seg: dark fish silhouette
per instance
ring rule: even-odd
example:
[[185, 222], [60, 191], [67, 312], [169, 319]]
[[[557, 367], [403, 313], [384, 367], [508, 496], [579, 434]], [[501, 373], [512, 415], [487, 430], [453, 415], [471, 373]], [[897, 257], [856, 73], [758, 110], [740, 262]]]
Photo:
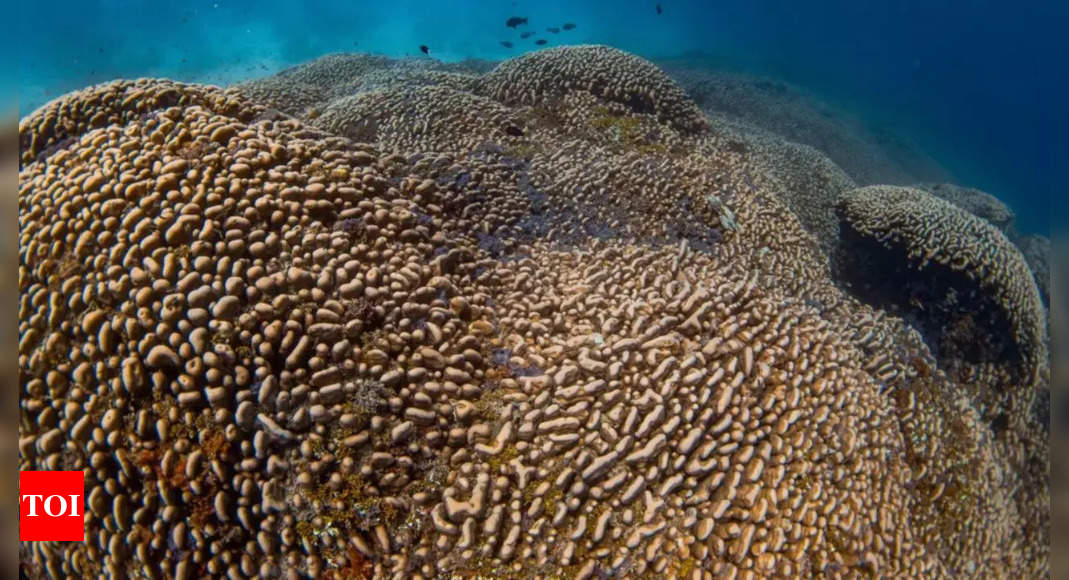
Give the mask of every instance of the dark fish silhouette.
[[535, 41], [534, 44], [539, 45], [543, 45], [547, 44], [547, 40], [543, 39], [539, 39]]
[[525, 25], [528, 23], [528, 19], [525, 17], [514, 16], [507, 19], [505, 23], [507, 27], [515, 28], [520, 25]]
[[513, 48], [513, 43], [509, 41], [500, 41], [500, 44], [506, 48]]
[[661, 4], [658, 3], [656, 6], [656, 13], [659, 15], [661, 15], [663, 11]]
[[560, 28], [558, 27], [548, 27], [546, 30], [549, 32], [556, 34], [560, 32]]
[[505, 131], [508, 135], [515, 136], [520, 136], [524, 135], [523, 130], [514, 126], [510, 125], [505, 127]]
[[429, 55], [429, 47], [426, 45], [420, 45], [419, 50], [424, 54]]
[[520, 34], [521, 38], [524, 39], [528, 38], [534, 34], [536, 34], [532, 31], [526, 31]]
[[576, 28], [576, 24], [568, 22], [569, 23], [564, 23], [562, 26], [563, 30], [571, 30]]

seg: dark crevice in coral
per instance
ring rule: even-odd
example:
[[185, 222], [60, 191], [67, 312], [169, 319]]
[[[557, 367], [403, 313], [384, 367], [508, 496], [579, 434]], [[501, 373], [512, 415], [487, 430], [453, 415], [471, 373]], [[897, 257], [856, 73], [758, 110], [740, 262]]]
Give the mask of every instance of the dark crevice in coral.
[[840, 244], [833, 263], [834, 274], [842, 287], [863, 302], [902, 317], [920, 333], [943, 369], [953, 375], [969, 372], [974, 365], [986, 363], [1007, 364], [1016, 368], [1023, 368], [1023, 362], [1012, 338], [1012, 328], [1004, 312], [985, 291], [963, 273], [932, 262], [920, 268], [918, 259], [912, 258], [901, 248], [889, 248], [870, 237], [861, 235], [844, 220], [841, 224]]
[[[35, 162], [45, 162], [52, 156], [60, 151], [67, 149], [78, 142], [78, 136], [68, 136], [45, 148], [39, 153], [35, 159]], [[20, 164], [20, 170], [23, 168]]]
[[[1049, 433], [1052, 415], [1051, 410], [1051, 395], [1049, 387], [1043, 387], [1039, 391], [1033, 403], [1032, 412], [1032, 419], [1044, 427], [1044, 433]], [[1066, 412], [1069, 408], [1069, 401], [1065, 401], [1064, 398], [1060, 398], [1062, 410], [1058, 413], [1062, 419], [1063, 425], [1069, 424], [1069, 420], [1064, 419], [1069, 416]]]

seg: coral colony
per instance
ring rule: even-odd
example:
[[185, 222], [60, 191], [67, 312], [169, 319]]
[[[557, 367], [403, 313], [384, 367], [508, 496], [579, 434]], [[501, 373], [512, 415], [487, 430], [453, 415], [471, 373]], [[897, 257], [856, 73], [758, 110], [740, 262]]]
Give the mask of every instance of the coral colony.
[[[572, 46], [528, 53], [496, 65], [338, 54], [227, 89], [148, 79], [110, 82], [65, 95], [20, 122], [19, 239], [20, 469], [85, 469], [87, 542], [25, 546], [24, 566], [51, 577], [389, 577], [750, 578], [762, 576], [1037, 577], [1047, 570], [1046, 428], [1036, 408], [1049, 379], [1044, 306], [1026, 261], [997, 225], [919, 188], [861, 187], [818, 150], [707, 116], [677, 82], [647, 60], [605, 46]], [[899, 301], [886, 285], [917, 290]]]

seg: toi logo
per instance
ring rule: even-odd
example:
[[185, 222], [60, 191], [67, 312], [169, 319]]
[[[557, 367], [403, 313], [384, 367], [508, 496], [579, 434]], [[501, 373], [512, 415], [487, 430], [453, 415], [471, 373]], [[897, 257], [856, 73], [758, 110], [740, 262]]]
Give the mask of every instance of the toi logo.
[[19, 500], [20, 506], [19, 541], [85, 541], [84, 522], [84, 475], [82, 471], [21, 471], [19, 475]]

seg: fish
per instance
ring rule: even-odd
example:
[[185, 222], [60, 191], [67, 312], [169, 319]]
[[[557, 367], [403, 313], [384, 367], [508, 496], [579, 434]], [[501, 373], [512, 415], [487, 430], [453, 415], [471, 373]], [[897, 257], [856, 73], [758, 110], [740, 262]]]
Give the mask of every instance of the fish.
[[656, 13], [659, 15], [661, 15], [663, 11], [661, 4], [658, 3], [656, 6]]
[[533, 31], [526, 31], [520, 34], [522, 39], [526, 39], [535, 34]]
[[513, 43], [509, 41], [500, 41], [500, 44], [506, 48], [513, 48]]
[[558, 27], [548, 27], [546, 30], [551, 33], [556, 34], [560, 32], [560, 28]]
[[419, 47], [420, 51], [424, 54], [429, 55], [429, 47], [426, 45], [420, 45]]
[[576, 28], [576, 24], [568, 22], [569, 23], [564, 23], [562, 26], [563, 30], [571, 30]]
[[504, 130], [508, 135], [515, 136], [523, 136], [524, 134], [523, 130], [519, 128], [512, 125], [507, 125]]
[[547, 44], [547, 40], [543, 39], [537, 39], [534, 43], [534, 44], [539, 45], [543, 45]]
[[505, 23], [506, 27], [515, 28], [520, 25], [526, 25], [528, 22], [528, 18], [524, 17], [513, 16], [507, 19]]

